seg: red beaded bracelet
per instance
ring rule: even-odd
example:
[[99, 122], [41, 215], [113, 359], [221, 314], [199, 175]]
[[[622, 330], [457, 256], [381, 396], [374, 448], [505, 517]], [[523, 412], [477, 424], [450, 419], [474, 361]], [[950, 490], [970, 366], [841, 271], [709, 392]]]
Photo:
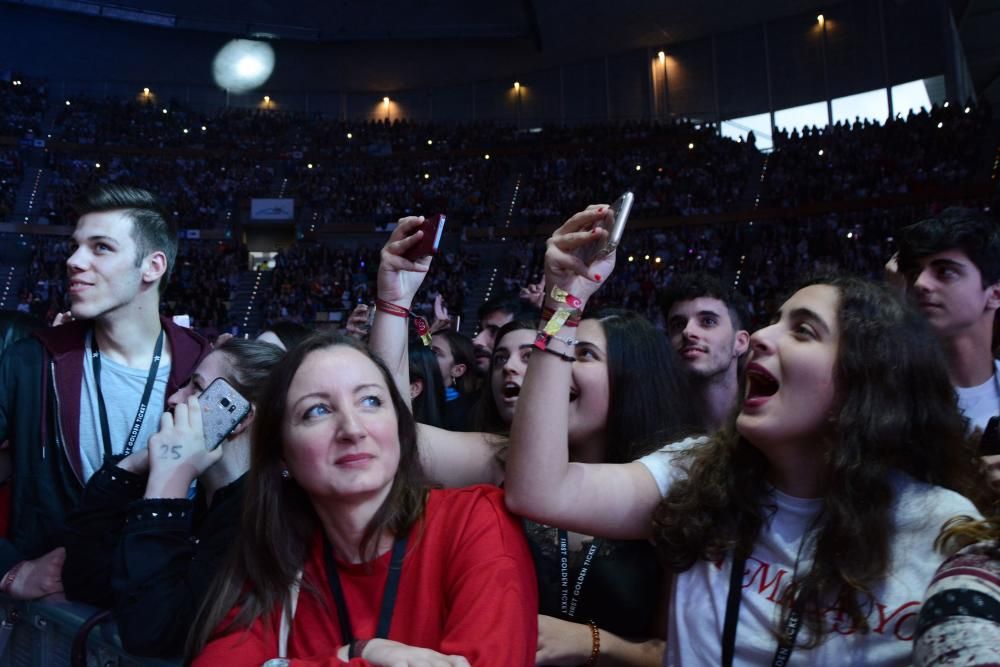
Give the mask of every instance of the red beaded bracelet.
[[592, 619], [588, 624], [590, 628], [592, 636], [592, 648], [591, 655], [585, 664], [584, 662], [585, 667], [591, 667], [597, 664], [600, 654], [600, 633], [599, 628], [595, 622]]

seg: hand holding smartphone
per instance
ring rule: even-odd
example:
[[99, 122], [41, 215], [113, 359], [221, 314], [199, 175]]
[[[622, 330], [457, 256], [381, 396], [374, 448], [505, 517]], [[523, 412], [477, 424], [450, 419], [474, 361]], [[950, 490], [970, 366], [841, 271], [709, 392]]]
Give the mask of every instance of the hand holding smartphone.
[[590, 243], [578, 249], [575, 254], [588, 266], [593, 262], [614, 253], [621, 241], [634, 199], [633, 192], [627, 191], [609, 207], [609, 215], [596, 224], [596, 228], [603, 228], [608, 231], [607, 240], [601, 244]]
[[224, 379], [220, 377], [214, 380], [198, 398], [198, 402], [202, 409], [202, 420], [206, 448], [210, 451], [217, 448], [250, 411], [250, 402], [244, 397]]
[[416, 231], [423, 231], [423, 236], [417, 244], [404, 253], [403, 257], [411, 261], [415, 261], [424, 257], [433, 255], [437, 253], [441, 240], [446, 219], [446, 214], [440, 214], [426, 218]]

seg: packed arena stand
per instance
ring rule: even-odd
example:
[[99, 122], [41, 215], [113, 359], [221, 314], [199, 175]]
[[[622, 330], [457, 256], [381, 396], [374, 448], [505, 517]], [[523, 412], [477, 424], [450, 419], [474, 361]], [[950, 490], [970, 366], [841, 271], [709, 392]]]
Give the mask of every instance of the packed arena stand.
[[17, 194], [23, 175], [23, 164], [16, 150], [0, 148], [0, 220], [5, 220], [13, 211]]
[[[747, 298], [750, 330], [767, 323], [797, 279], [818, 268], [833, 267], [879, 281], [902, 228], [958, 200], [982, 205], [990, 186], [990, 111], [985, 105], [936, 107], [881, 124], [862, 122], [776, 134], [774, 151], [761, 154], [751, 142], [722, 137], [716, 125], [682, 120], [528, 129], [486, 122], [456, 126], [409, 122], [343, 122], [319, 115], [267, 110], [227, 110], [205, 114], [176, 102], [73, 98], [48, 114], [54, 126], [45, 129], [45, 85], [1, 90], [0, 136], [10, 148], [0, 148], [0, 218], [10, 218], [30, 160], [45, 171], [34, 223], [73, 226], [77, 217], [72, 206], [82, 191], [97, 184], [129, 184], [155, 191], [182, 232], [176, 263], [156, 306], [165, 317], [189, 316], [191, 328], [210, 340], [223, 333], [252, 336], [281, 323], [343, 326], [354, 307], [373, 304], [379, 295], [378, 270], [390, 224], [403, 216], [447, 212], [449, 240], [406, 307], [432, 321], [439, 314], [466, 317], [461, 330], [472, 334], [482, 324], [464, 316], [488, 298], [516, 293], [542, 281], [550, 229], [592, 202], [611, 202], [625, 189], [637, 194], [631, 225], [618, 251], [617, 266], [588, 303], [588, 313], [627, 307], [640, 315], [609, 313], [604, 335], [616, 345], [634, 335], [656, 349], [666, 343], [644, 320], [666, 329], [663, 294], [683, 274], [705, 271]], [[69, 307], [66, 258], [75, 250], [63, 235], [36, 235], [17, 240], [31, 245], [16, 308], [51, 323]], [[283, 229], [287, 243], [255, 277], [248, 268], [249, 203], [253, 197], [287, 197], [295, 200], [297, 221]], [[239, 288], [264, 274], [247, 307], [260, 315], [252, 328], [234, 307]], [[515, 324], [508, 332], [524, 348], [535, 338], [534, 322]], [[52, 130], [45, 152], [33, 145], [13, 148], [21, 137]], [[519, 396], [520, 384], [508, 381], [495, 396], [509, 401]], [[624, 372], [649, 372], [640, 362], [630, 368], [616, 360]], [[680, 383], [666, 396], [690, 396]], [[840, 290], [867, 290], [853, 283], [838, 284]], [[536, 624], [532, 612], [524, 627], [529, 636]], [[570, 403], [579, 400], [580, 386], [572, 385]], [[500, 465], [490, 449], [487, 469]], [[469, 390], [471, 405], [484, 388]], [[555, 346], [563, 362], [575, 360]], [[366, 230], [349, 234], [337, 226]]]
[[684, 216], [737, 210], [747, 183], [751, 153], [746, 145], [720, 136], [713, 125], [679, 121], [661, 125], [632, 123], [616, 128], [543, 129], [545, 139], [524, 174], [517, 208], [525, 219], [536, 222], [562, 218], [594, 201], [612, 201], [626, 189], [637, 193], [633, 213], [638, 217]]
[[139, 184], [160, 183], [159, 195], [184, 229], [202, 229], [223, 228], [241, 208], [249, 207], [250, 197], [275, 194], [275, 163], [238, 155], [224, 159], [207, 154], [171, 156], [144, 151], [140, 154], [88, 153], [67, 153], [52, 151], [49, 155], [50, 178], [48, 187], [41, 201], [41, 215], [49, 224], [73, 224], [72, 203], [82, 190], [99, 183]]
[[48, 102], [47, 86], [45, 82], [26, 78], [16, 72], [11, 72], [8, 76], [0, 77], [0, 137], [13, 137], [18, 139], [29, 136], [39, 137]]
[[331, 224], [344, 221], [391, 222], [402, 216], [445, 211], [454, 224], [487, 224], [497, 218], [500, 212], [500, 195], [510, 168], [500, 160], [485, 160], [481, 156], [447, 159], [434, 157], [417, 158], [403, 154], [398, 160], [364, 156], [351, 160], [336, 159], [320, 163], [297, 161], [289, 165], [286, 171], [288, 183], [283, 195], [293, 197], [302, 208], [302, 219], [312, 224]]
[[765, 207], [793, 207], [811, 203], [873, 198], [914, 193], [936, 187], [955, 187], [983, 181], [988, 177], [991, 147], [981, 140], [987, 133], [991, 119], [989, 105], [963, 105], [934, 106], [931, 110], [910, 111], [906, 118], [898, 117], [881, 124], [868, 121], [841, 122], [822, 130], [815, 128], [777, 132], [774, 138], [775, 149], [768, 160], [761, 205]]

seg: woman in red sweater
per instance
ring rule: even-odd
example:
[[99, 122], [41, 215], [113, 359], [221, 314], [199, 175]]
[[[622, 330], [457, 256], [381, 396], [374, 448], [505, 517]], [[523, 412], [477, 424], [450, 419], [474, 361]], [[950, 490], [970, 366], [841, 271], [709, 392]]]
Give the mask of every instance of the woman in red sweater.
[[533, 664], [537, 634], [537, 595], [531, 558], [521, 528], [505, 510], [501, 491], [488, 487], [429, 491], [419, 468], [415, 424], [384, 365], [353, 340], [321, 332], [295, 347], [273, 372], [259, 405], [243, 521], [233, 561], [215, 584], [198, 618], [188, 651], [195, 665], [260, 665], [273, 660], [278, 665], [519, 665]]

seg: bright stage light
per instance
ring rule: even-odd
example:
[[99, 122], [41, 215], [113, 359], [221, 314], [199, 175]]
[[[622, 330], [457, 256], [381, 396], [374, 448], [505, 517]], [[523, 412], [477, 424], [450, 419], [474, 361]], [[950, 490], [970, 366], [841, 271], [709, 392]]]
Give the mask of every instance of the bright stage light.
[[222, 88], [234, 93], [244, 93], [258, 87], [267, 81], [274, 69], [275, 57], [272, 47], [265, 42], [241, 39], [231, 41], [218, 52], [213, 63], [213, 74], [216, 84]]

